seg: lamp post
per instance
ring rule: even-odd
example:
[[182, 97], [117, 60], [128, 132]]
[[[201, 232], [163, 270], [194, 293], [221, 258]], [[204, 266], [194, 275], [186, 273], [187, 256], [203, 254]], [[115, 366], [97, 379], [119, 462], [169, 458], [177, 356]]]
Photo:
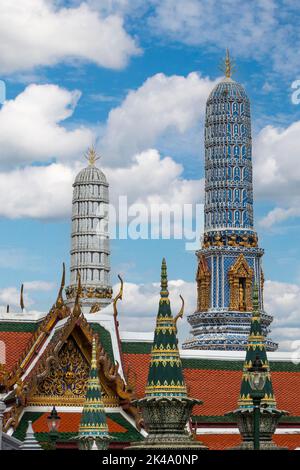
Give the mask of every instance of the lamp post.
[[58, 431], [61, 419], [56, 410], [55, 406], [53, 406], [52, 410], [48, 417], [47, 418], [47, 422], [49, 430], [50, 439], [52, 444], [52, 450], [56, 450], [56, 443], [58, 436]]
[[250, 386], [252, 390], [250, 396], [253, 401], [253, 438], [254, 450], [260, 450], [260, 407], [261, 401], [265, 395], [263, 390], [266, 382], [267, 374], [261, 360], [257, 354], [252, 367], [247, 370], [250, 372], [249, 381]]

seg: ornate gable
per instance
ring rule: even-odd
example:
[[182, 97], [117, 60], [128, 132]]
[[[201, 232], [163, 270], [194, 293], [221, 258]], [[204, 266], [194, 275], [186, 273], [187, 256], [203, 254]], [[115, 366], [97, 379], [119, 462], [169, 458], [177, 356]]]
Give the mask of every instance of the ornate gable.
[[63, 345], [57, 356], [57, 361], [51, 361], [48, 372], [45, 377], [41, 376], [37, 382], [34, 394], [29, 399], [29, 404], [37, 404], [48, 403], [50, 398], [51, 403], [68, 404], [78, 404], [84, 401], [87, 380], [89, 372], [89, 362], [78, 346], [73, 336], [71, 334]]

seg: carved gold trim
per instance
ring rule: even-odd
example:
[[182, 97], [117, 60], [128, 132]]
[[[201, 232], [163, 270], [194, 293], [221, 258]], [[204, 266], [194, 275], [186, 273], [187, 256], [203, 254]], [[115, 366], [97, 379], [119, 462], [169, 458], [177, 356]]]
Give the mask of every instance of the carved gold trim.
[[199, 259], [198, 268], [196, 277], [197, 285], [197, 311], [206, 311], [209, 309], [210, 301], [210, 285], [211, 275], [207, 263], [206, 258], [202, 254]]

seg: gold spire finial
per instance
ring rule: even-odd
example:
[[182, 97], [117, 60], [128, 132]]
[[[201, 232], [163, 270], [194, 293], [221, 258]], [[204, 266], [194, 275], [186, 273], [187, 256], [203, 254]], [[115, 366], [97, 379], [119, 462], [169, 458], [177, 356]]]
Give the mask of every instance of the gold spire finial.
[[224, 62], [221, 65], [221, 69], [224, 73], [226, 78], [231, 78], [233, 72], [235, 67], [234, 62], [230, 57], [229, 49], [227, 47], [226, 52], [226, 54]]
[[160, 293], [161, 297], [161, 300], [165, 300], [167, 299], [169, 295], [168, 288], [167, 269], [166, 261], [164, 257], [162, 260], [161, 271], [161, 289]]
[[88, 161], [90, 166], [94, 166], [96, 161], [99, 160], [100, 157], [99, 156], [98, 157], [94, 147], [95, 146], [91, 146], [88, 150], [86, 154], [85, 153], [85, 157]]

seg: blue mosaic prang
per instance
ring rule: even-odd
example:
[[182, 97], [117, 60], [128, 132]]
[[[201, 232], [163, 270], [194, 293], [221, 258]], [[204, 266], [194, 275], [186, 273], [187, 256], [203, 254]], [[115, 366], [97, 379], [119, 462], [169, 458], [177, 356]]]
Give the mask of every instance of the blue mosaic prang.
[[[191, 326], [192, 338], [184, 342], [183, 348], [206, 349], [223, 349], [238, 350], [246, 348], [251, 322], [251, 312], [239, 311], [230, 311], [230, 289], [228, 272], [242, 253], [253, 272], [252, 284], [258, 284], [259, 300], [262, 313], [262, 326], [265, 335], [269, 334], [272, 317], [263, 311], [263, 294], [261, 262], [264, 251], [258, 247], [258, 237], [254, 228], [253, 207], [252, 154], [250, 105], [249, 99], [242, 85], [226, 77], [213, 89], [208, 98], [206, 106], [205, 135], [205, 183], [204, 230], [202, 248], [196, 253], [199, 258], [204, 256], [210, 273], [210, 291], [209, 308], [204, 311], [197, 311], [187, 317]], [[278, 345], [268, 338], [267, 343], [268, 350], [276, 350]]]
[[250, 103], [243, 87], [228, 77], [214, 88], [208, 99], [206, 107], [205, 138], [205, 175], [206, 179], [205, 190], [205, 231], [217, 230], [221, 231], [231, 229], [241, 229], [249, 231], [253, 230], [253, 199], [252, 176], [251, 136]]

